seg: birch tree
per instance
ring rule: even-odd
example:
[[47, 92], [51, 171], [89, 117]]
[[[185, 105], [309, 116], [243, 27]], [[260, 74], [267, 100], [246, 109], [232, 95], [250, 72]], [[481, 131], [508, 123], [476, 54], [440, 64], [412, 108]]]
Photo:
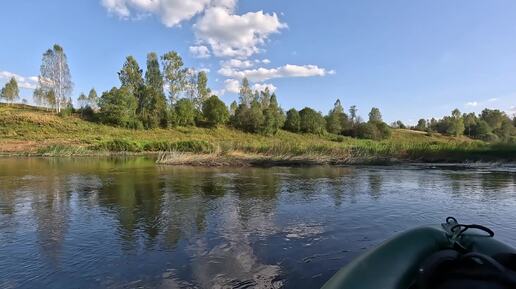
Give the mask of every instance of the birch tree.
[[73, 89], [73, 84], [71, 78], [70, 70], [67, 61], [67, 57], [62, 47], [56, 44], [52, 49], [48, 49], [43, 55], [42, 64], [40, 68], [40, 75], [38, 78], [38, 87], [34, 94], [35, 100], [46, 105], [50, 105], [55, 109], [57, 113], [60, 113], [62, 108], [65, 106]]
[[12, 104], [15, 100], [19, 98], [19, 90], [18, 85], [16, 80], [13, 76], [8, 83], [7, 82], [0, 92], [0, 98], [4, 98], [8, 103]]
[[185, 87], [187, 82], [187, 74], [188, 70], [183, 67], [184, 63], [181, 57], [177, 52], [172, 51], [165, 54], [161, 57], [163, 69], [163, 73], [165, 84], [168, 88], [169, 96], [171, 104], [174, 104], [179, 99], [181, 94], [185, 91]]

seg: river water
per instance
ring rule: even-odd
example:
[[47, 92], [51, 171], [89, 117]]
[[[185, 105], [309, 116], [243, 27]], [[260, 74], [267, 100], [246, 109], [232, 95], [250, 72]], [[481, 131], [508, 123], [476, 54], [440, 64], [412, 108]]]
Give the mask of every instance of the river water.
[[72, 159], [0, 158], [0, 288], [318, 288], [352, 258], [378, 244], [395, 233], [415, 226], [442, 222], [449, 214], [467, 223], [479, 223], [492, 227], [500, 240], [516, 246], [516, 168], [508, 166], [481, 166], [469, 167], [424, 165], [380, 167], [247, 168], [200, 168], [156, 166], [151, 158], [80, 158]]

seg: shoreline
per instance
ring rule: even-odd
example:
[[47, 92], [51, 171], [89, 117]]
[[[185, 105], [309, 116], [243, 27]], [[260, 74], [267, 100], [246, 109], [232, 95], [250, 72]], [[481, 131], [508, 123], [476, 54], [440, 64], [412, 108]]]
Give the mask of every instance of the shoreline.
[[347, 156], [313, 155], [272, 155], [245, 153], [241, 152], [219, 153], [194, 153], [173, 151], [149, 152], [121, 152], [99, 151], [81, 151], [81, 153], [38, 153], [32, 152], [0, 153], [0, 158], [75, 158], [94, 157], [98, 158], [119, 157], [152, 157], [156, 159], [156, 165], [175, 166], [216, 167], [301, 167], [324, 166], [350, 166], [373, 165], [383, 166], [412, 165], [463, 166], [491, 166], [495, 164], [504, 165], [516, 165], [516, 160], [512, 159], [486, 158], [482, 159], [458, 158], [426, 158], [422, 157], [416, 158], [400, 158], [374, 155], [357, 157]]

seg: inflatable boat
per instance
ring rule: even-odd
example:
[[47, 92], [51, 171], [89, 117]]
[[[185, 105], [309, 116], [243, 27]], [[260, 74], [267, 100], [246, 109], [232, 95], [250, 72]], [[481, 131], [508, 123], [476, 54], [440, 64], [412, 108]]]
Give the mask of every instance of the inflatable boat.
[[[482, 225], [467, 225], [459, 224], [455, 218], [449, 216], [444, 224], [433, 226], [419, 227], [402, 233], [357, 258], [336, 273], [322, 288], [327, 289], [405, 289], [436, 288], [463, 288], [460, 282], [486, 282], [491, 277], [496, 282], [500, 279], [508, 283], [508, 287], [487, 286], [478, 288], [515, 288], [516, 284], [516, 273], [514, 264], [516, 260], [515, 249], [493, 238], [494, 232]], [[445, 287], [446, 278], [456, 278], [448, 283], [457, 284], [450, 287]], [[464, 288], [477, 288], [469, 285], [464, 285]], [[490, 275], [485, 278], [480, 275]], [[442, 277], [447, 274], [452, 276]]]

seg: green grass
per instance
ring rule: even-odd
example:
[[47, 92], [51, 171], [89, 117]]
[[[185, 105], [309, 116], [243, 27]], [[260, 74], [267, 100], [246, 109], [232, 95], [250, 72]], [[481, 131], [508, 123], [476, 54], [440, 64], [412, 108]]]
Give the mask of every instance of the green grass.
[[464, 137], [456, 138], [436, 134], [432, 135], [406, 130], [394, 130], [391, 139], [382, 141], [363, 140], [329, 134], [321, 136], [310, 134], [298, 134], [282, 131], [273, 137], [246, 133], [227, 127], [212, 128], [182, 127], [173, 129], [133, 130], [107, 126], [85, 121], [76, 116], [61, 117], [49, 112], [28, 106], [10, 106], [0, 105], [0, 152], [4, 154], [69, 155], [100, 154], [111, 152], [133, 153], [167, 151], [174, 151], [192, 153], [214, 153], [222, 155], [234, 152], [259, 155], [285, 157], [293, 156], [332, 159], [342, 162], [363, 162], [387, 160], [437, 162], [476, 161], [516, 161], [516, 145], [489, 144]]

